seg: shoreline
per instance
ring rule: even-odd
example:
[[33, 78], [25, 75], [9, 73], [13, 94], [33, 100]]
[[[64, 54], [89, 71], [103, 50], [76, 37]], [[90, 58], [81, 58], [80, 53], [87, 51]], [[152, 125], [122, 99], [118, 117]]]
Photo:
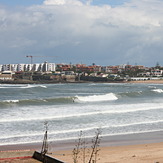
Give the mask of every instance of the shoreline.
[[[158, 132], [145, 133], [135, 134], [123, 135], [111, 136], [103, 137], [100, 144], [99, 149], [100, 149], [98, 157], [100, 160], [96, 161], [99, 163], [114, 163], [112, 162], [121, 163], [148, 163], [154, 163], [158, 162], [159, 163], [163, 162], [163, 131], [156, 131]], [[73, 163], [73, 156], [72, 152], [75, 147], [76, 143], [75, 140], [71, 140], [67, 141], [57, 141], [49, 144], [49, 155], [54, 157], [59, 160], [69, 163]], [[42, 143], [37, 143], [35, 144], [24, 144], [14, 145], [0, 146], [0, 158], [10, 158], [12, 154], [16, 157], [21, 156], [32, 156], [35, 150], [40, 151], [41, 151]], [[20, 163], [21, 159], [19, 160], [14, 160], [14, 163]], [[87, 146], [90, 150], [90, 144], [87, 144]], [[32, 163], [33, 159], [28, 162]], [[83, 155], [81, 151], [80, 156]], [[28, 161], [28, 159], [25, 160]]]
[[128, 83], [132, 84], [132, 83], [136, 84], [134, 83], [142, 84], [140, 83], [149, 84], [163, 84], [163, 79], [159, 79], [155, 80], [145, 80], [129, 81], [109, 81], [105, 82], [101, 81], [82, 81], [84, 80], [78, 81], [72, 81], [74, 82], [66, 81], [39, 81], [23, 80], [16, 80], [10, 81], [12, 80], [1, 81], [0, 79], [0, 84], [73, 84], [78, 83], [76, 84], [81, 83], [124, 83], [124, 84]]
[[[116, 146], [137, 145], [149, 143], [158, 143], [163, 142], [163, 131], [156, 131], [152, 132], [140, 133], [121, 135], [107, 136], [101, 136], [100, 148], [101, 147], [106, 147], [111, 146], [109, 147]], [[0, 151], [20, 150], [41, 150], [42, 145], [42, 141], [41, 143], [26, 143], [22, 144], [4, 145], [0, 145]], [[49, 146], [50, 150], [54, 151], [63, 150], [70, 150], [74, 148], [78, 139], [73, 139], [69, 140], [62, 140], [49, 142]], [[93, 137], [85, 140], [89, 143], [87, 144], [90, 145], [92, 144], [90, 143]]]

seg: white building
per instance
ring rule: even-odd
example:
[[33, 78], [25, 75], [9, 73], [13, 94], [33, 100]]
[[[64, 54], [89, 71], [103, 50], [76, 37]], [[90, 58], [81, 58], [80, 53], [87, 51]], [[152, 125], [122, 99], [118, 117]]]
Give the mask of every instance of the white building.
[[155, 69], [156, 70], [152, 70], [151, 73], [152, 76], [157, 76], [158, 77], [163, 75], [163, 70]]
[[17, 64], [17, 71], [25, 71], [25, 64]]
[[27, 71], [32, 71], [34, 64], [28, 64], [27, 69]]
[[11, 65], [9, 64], [6, 64], [2, 65], [2, 71], [11, 71]]
[[40, 64], [33, 64], [32, 69], [32, 71], [36, 72], [34, 71], [40, 71], [41, 70], [40, 67], [41, 69]]
[[20, 71], [31, 71], [35, 72], [37, 71], [41, 71], [45, 72], [54, 71], [56, 70], [55, 63], [51, 63], [45, 62], [44, 63], [30, 64], [8, 64], [0, 65], [0, 70], [1, 72], [6, 71], [11, 71], [15, 72]]
[[55, 71], [56, 70], [56, 66], [55, 63], [48, 63], [48, 71]]
[[12, 64], [11, 67], [11, 71], [16, 72], [17, 70], [17, 64]]
[[55, 71], [55, 64], [53, 63], [44, 62], [44, 64], [42, 66], [42, 71], [45, 72], [51, 71]]
[[2, 69], [3, 65], [0, 65], [0, 71], [2, 71]]

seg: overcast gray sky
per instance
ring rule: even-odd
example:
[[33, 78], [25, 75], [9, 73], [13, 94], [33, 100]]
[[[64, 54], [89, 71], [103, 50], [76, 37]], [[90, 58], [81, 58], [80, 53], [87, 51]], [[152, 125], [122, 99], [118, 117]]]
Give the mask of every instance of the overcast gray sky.
[[89, 65], [93, 63], [100, 65], [116, 65], [129, 63], [133, 64], [149, 66], [155, 66], [157, 62], [163, 66], [163, 0], [102, 0], [45, 0], [29, 0], [28, 3], [19, 3], [19, 0], [0, 0], [0, 64], [19, 63], [30, 63], [30, 59], [25, 57], [26, 55], [41, 56], [59, 56], [57, 57], [34, 57], [34, 62], [39, 63], [45, 61], [60, 63], [84, 63]]

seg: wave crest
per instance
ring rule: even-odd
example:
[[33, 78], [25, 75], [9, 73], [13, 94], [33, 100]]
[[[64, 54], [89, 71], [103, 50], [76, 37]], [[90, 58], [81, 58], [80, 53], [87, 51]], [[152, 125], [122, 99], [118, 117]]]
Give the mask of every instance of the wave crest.
[[106, 101], [117, 100], [118, 99], [116, 95], [113, 93], [109, 93], [104, 95], [99, 95], [85, 96], [75, 96], [75, 100], [74, 98], [75, 101], [86, 102], [95, 102]]
[[5, 100], [2, 102], [7, 103], [19, 103], [19, 100]]
[[163, 93], [163, 89], [153, 89], [152, 91], [159, 93]]
[[47, 88], [47, 86], [43, 85], [30, 85], [32, 84], [24, 85], [5, 85], [7, 84], [3, 85], [1, 83], [0, 88], [4, 89], [8, 88], [9, 89], [16, 89], [14, 88], [18, 89], [22, 89], [35, 88], [39, 87], [43, 88]]

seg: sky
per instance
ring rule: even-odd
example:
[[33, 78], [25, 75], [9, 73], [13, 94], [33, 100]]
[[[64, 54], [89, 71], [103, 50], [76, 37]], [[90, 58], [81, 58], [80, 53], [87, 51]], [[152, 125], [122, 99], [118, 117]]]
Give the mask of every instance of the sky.
[[117, 65], [126, 64], [150, 66], [154, 66], [158, 63], [163, 66], [163, 1], [161, 0], [80, 0], [4, 0], [0, 0], [0, 64], [30, 63], [30, 58], [25, 57], [32, 54], [34, 63], [41, 63], [45, 61], [57, 63], [70, 63], [75, 64], [80, 63], [90, 65], [93, 63], [104, 66], [111, 65]]

